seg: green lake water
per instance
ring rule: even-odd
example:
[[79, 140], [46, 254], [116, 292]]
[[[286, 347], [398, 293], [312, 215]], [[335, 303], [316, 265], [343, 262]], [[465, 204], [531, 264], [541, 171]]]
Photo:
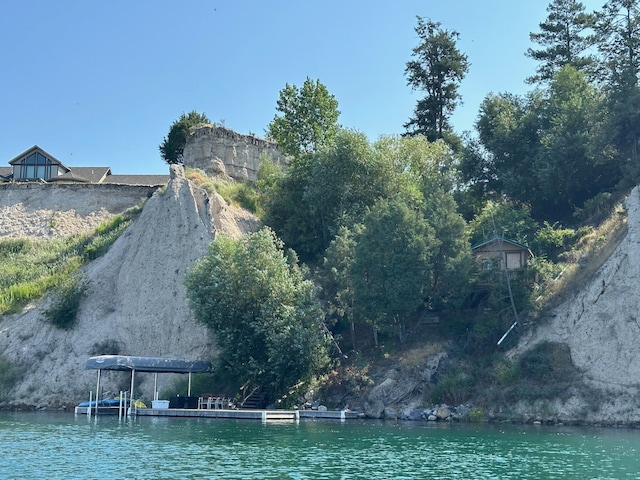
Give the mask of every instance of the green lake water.
[[207, 419], [161, 418], [149, 417], [119, 420], [115, 417], [91, 417], [57, 413], [0, 413], [0, 479], [375, 479], [613, 479], [640, 478], [640, 430], [471, 424], [442, 424], [415, 422], [348, 421], [344, 423], [329, 421], [302, 421], [298, 423], [269, 423]]

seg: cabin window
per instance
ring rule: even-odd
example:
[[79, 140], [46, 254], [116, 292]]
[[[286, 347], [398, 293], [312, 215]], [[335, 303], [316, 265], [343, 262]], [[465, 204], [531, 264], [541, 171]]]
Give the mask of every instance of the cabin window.
[[516, 252], [514, 253], [508, 252], [506, 255], [506, 267], [507, 269], [511, 269], [518, 268], [522, 266], [521, 256], [520, 252]]

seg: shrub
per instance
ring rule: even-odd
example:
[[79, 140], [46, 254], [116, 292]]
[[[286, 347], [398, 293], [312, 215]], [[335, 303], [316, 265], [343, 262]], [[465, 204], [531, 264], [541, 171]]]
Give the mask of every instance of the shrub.
[[4, 400], [3, 396], [14, 386], [18, 377], [18, 373], [15, 367], [8, 361], [0, 356], [0, 393], [0, 400]]
[[560, 253], [568, 249], [577, 242], [583, 232], [567, 228], [562, 228], [557, 222], [552, 225], [545, 221], [544, 226], [535, 233], [534, 239], [531, 245], [537, 256], [545, 256], [551, 260], [556, 262]]
[[486, 420], [486, 416], [484, 411], [480, 408], [475, 408], [470, 412], [469, 416], [469, 420], [474, 423], [478, 423], [485, 422]]
[[571, 360], [569, 351], [567, 345], [551, 342], [542, 342], [527, 352], [519, 359], [519, 364], [522, 376], [534, 382], [545, 383], [551, 381], [566, 381], [572, 379], [575, 373], [575, 369]]
[[519, 370], [519, 378], [512, 378], [513, 382], [504, 385], [500, 393], [503, 400], [510, 402], [525, 401], [532, 402], [542, 400], [551, 400], [556, 398], [565, 399], [572, 393], [572, 387], [579, 385], [577, 370], [571, 361], [569, 349], [566, 345], [553, 342], [544, 342], [537, 345], [522, 355], [518, 361], [511, 367]]
[[504, 387], [512, 385], [518, 382], [521, 376], [520, 367], [518, 364], [505, 359], [497, 364], [495, 368], [495, 374], [496, 378], [500, 385]]
[[47, 322], [59, 328], [67, 330], [72, 328], [75, 324], [77, 312], [81, 301], [85, 295], [88, 287], [88, 282], [84, 276], [76, 276], [68, 279], [55, 288], [53, 302], [43, 314]]
[[454, 372], [442, 376], [437, 383], [432, 394], [432, 401], [436, 403], [443, 403], [449, 405], [460, 405], [469, 399], [471, 395], [472, 385], [472, 381], [466, 373], [462, 372]]
[[32, 247], [32, 243], [29, 239], [23, 238], [18, 239], [8, 239], [0, 240], [0, 258], [4, 258], [9, 255], [13, 255], [21, 253], [25, 253], [29, 251]]
[[102, 355], [116, 355], [120, 354], [121, 350], [120, 344], [117, 340], [113, 339], [107, 339], [100, 342], [96, 342], [92, 347], [89, 353], [93, 356]]

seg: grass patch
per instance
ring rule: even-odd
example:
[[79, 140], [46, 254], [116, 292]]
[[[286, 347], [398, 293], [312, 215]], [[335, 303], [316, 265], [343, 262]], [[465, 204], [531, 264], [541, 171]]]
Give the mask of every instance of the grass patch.
[[140, 213], [144, 203], [112, 217], [98, 226], [91, 235], [77, 235], [46, 240], [26, 239], [8, 239], [0, 240], [0, 314], [19, 312], [28, 303], [39, 300], [54, 287], [64, 287], [74, 276], [80, 267], [104, 254], [120, 235]]
[[501, 389], [500, 395], [504, 401], [512, 403], [519, 401], [532, 402], [542, 400], [567, 399], [571, 393], [580, 383], [578, 371], [572, 362], [568, 345], [552, 342], [542, 342], [521, 356], [516, 363], [502, 363], [497, 366], [496, 373]]
[[259, 216], [261, 213], [261, 209], [258, 192], [252, 182], [244, 182], [214, 178], [208, 177], [205, 173], [200, 170], [194, 169], [187, 169], [186, 178], [195, 183], [198, 187], [203, 189], [210, 194], [216, 193], [220, 195], [227, 203], [239, 206]]
[[52, 304], [44, 312], [44, 316], [47, 322], [61, 329], [69, 330], [75, 325], [77, 313], [81, 301], [85, 296], [88, 285], [88, 281], [85, 277], [80, 275], [64, 279], [62, 282], [55, 287]]

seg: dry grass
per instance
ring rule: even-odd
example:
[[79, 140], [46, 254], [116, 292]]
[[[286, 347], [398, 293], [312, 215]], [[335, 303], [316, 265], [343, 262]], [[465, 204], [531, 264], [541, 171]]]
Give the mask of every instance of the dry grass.
[[416, 366], [424, 365], [427, 359], [445, 350], [445, 346], [439, 342], [432, 343], [428, 343], [424, 345], [408, 349], [402, 352], [398, 360], [403, 368], [412, 368]]
[[606, 220], [588, 234], [581, 238], [577, 245], [564, 256], [567, 262], [566, 267], [558, 277], [545, 285], [545, 295], [538, 300], [541, 307], [552, 307], [564, 300], [591, 279], [613, 253], [627, 233], [627, 218], [626, 211], [621, 204], [618, 204]]
[[198, 169], [186, 169], [185, 173], [185, 177], [210, 194], [216, 193], [220, 195], [228, 204], [238, 206], [247, 210], [254, 214], [260, 216], [261, 211], [257, 193], [253, 185], [249, 182], [236, 181], [219, 178], [212, 178], [208, 176], [202, 171]]

